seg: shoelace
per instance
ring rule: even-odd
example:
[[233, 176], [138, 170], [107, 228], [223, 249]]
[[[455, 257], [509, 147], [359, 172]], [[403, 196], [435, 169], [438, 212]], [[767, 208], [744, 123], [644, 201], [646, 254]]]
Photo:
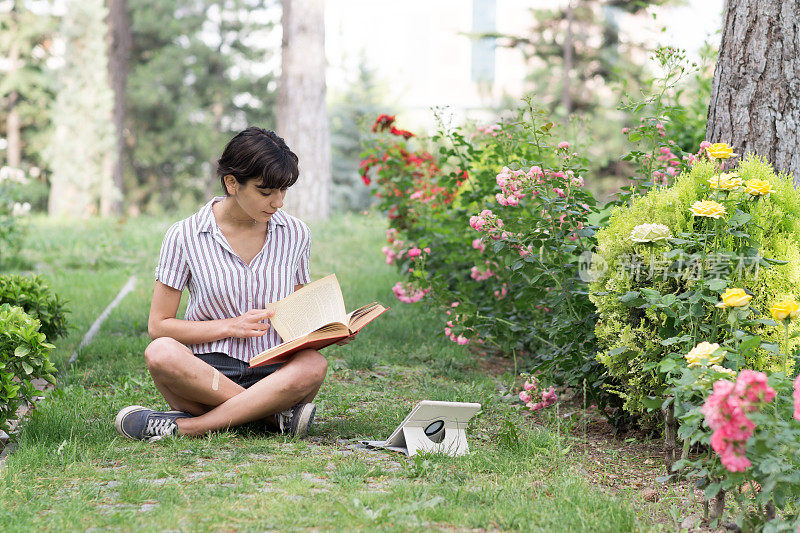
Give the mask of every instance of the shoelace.
[[148, 441], [154, 441], [159, 440], [165, 436], [174, 434], [176, 426], [175, 421], [168, 418], [158, 417], [152, 417], [148, 419], [144, 434], [146, 435], [150, 435]]
[[278, 423], [279, 429], [282, 433], [289, 427], [291, 427], [291, 422], [293, 415], [293, 410], [289, 409], [279, 413], [278, 419]]

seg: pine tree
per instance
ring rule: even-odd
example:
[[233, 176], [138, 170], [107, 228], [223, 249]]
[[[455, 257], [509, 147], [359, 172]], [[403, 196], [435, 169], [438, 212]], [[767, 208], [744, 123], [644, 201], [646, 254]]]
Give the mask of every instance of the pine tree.
[[11, 1], [0, 6], [0, 55], [6, 59], [0, 82], [0, 131], [7, 141], [5, 164], [14, 167], [20, 167], [24, 161], [31, 165], [42, 165], [40, 152], [49, 127], [49, 113], [54, 94], [53, 80], [45, 66], [45, 62], [51, 56], [50, 50], [55, 24], [53, 16], [32, 12], [25, 1]]
[[594, 113], [601, 108], [613, 107], [619, 97], [609, 88], [612, 83], [625, 80], [629, 89], [636, 89], [641, 85], [645, 72], [633, 57], [642, 50], [637, 44], [623, 41], [616, 18], [624, 11], [637, 12], [648, 4], [662, 2], [610, 2], [606, 0], [571, 0], [563, 6], [553, 9], [531, 9], [535, 23], [526, 36], [494, 34], [499, 40], [498, 45], [520, 49], [531, 69], [527, 77], [534, 87], [534, 99], [539, 106], [565, 117], [572, 113]]
[[239, 131], [250, 125], [273, 127], [274, 73], [264, 66], [270, 60], [269, 39], [279, 12], [272, 13], [267, 9], [276, 2], [268, 0], [140, 0], [129, 4], [132, 32], [132, 44], [127, 93], [128, 158], [131, 170], [125, 185], [130, 192], [129, 201], [134, 207], [154, 211], [167, 210], [180, 206], [191, 207], [219, 190], [215, 164], [226, 142]]
[[66, 40], [65, 64], [59, 73], [59, 86], [54, 112], [54, 133], [49, 150], [49, 158], [52, 171], [49, 210], [51, 215], [82, 217], [98, 213], [100, 197], [104, 190], [113, 187], [112, 178], [114, 135], [112, 122], [113, 94], [109, 86], [107, 65], [106, 20], [107, 11], [102, 0], [66, 0], [60, 35]]
[[108, 19], [109, 29], [108, 39], [109, 57], [109, 81], [114, 94], [113, 117], [115, 136], [115, 149], [113, 155], [113, 162], [112, 181], [114, 185], [114, 189], [121, 193], [115, 197], [104, 195], [101, 199], [101, 211], [106, 213], [121, 214], [122, 210], [122, 196], [124, 192], [125, 119], [128, 66], [131, 44], [131, 31], [128, 11], [127, 0], [109, 0], [109, 15]]

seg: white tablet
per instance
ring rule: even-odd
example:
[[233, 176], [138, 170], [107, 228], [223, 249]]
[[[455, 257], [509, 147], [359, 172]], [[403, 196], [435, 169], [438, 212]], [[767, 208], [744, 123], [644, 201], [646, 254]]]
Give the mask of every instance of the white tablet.
[[470, 419], [480, 411], [482, 405], [475, 403], [432, 401], [425, 400], [418, 403], [386, 441], [362, 441], [366, 446], [387, 449], [413, 455], [420, 451], [440, 452], [450, 455], [460, 455], [468, 453], [465, 430]]

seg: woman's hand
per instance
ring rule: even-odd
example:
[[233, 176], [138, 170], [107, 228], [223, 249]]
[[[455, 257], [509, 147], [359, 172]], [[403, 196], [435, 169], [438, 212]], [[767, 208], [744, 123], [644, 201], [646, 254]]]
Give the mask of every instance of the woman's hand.
[[229, 319], [228, 331], [230, 337], [244, 338], [259, 337], [265, 335], [270, 328], [270, 324], [264, 322], [275, 315], [275, 310], [259, 309], [253, 309], [235, 318]]

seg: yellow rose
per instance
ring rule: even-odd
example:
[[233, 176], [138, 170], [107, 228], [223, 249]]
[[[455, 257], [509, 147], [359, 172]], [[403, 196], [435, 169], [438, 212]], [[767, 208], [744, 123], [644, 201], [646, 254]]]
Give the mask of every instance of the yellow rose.
[[693, 367], [702, 365], [705, 366], [709, 364], [717, 364], [722, 362], [727, 352], [723, 350], [716, 354], [720, 347], [719, 343], [711, 343], [704, 341], [697, 345], [685, 355], [689, 367]]
[[792, 299], [780, 301], [773, 304], [773, 305], [770, 309], [771, 316], [777, 321], [782, 321], [788, 318], [795, 318], [800, 310], [800, 304]]
[[745, 184], [745, 192], [753, 196], [760, 196], [769, 194], [776, 191], [771, 189], [770, 183], [764, 180], [754, 179], [750, 179]]
[[731, 289], [729, 288], [721, 295], [722, 302], [717, 303], [716, 307], [722, 308], [737, 307], [741, 307], [747, 305], [753, 297], [740, 288], [735, 288]]
[[739, 155], [733, 152], [732, 147], [725, 143], [715, 143], [706, 148], [708, 156], [713, 159], [728, 159], [732, 157], [738, 156]]
[[709, 184], [712, 189], [716, 189], [728, 191], [736, 190], [742, 186], [742, 179], [738, 177], [738, 173], [733, 172], [731, 173], [723, 173], [713, 177], [708, 180]]
[[717, 202], [710, 200], [699, 200], [694, 202], [690, 208], [694, 216], [699, 216], [713, 218], [721, 218], [725, 213], [725, 207]]

